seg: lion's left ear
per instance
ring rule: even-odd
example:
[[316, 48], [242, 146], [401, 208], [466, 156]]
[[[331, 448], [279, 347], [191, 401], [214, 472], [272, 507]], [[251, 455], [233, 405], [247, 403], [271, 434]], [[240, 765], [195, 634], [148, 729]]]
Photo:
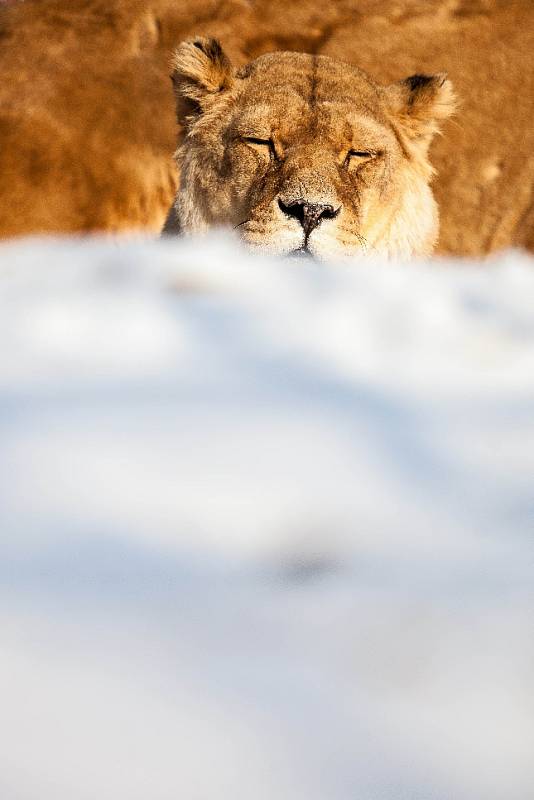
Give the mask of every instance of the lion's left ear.
[[174, 53], [172, 65], [173, 70], [171, 76], [176, 97], [178, 121], [182, 124], [187, 117], [199, 115], [209, 104], [210, 100], [216, 97], [232, 87], [234, 78], [234, 70], [219, 41], [212, 38], [198, 37], [191, 41], [183, 42]]
[[386, 96], [390, 112], [404, 134], [410, 139], [427, 148], [433, 137], [439, 130], [440, 122], [454, 113], [456, 102], [454, 90], [445, 73], [439, 73], [431, 76], [417, 74], [391, 85], [386, 88]]

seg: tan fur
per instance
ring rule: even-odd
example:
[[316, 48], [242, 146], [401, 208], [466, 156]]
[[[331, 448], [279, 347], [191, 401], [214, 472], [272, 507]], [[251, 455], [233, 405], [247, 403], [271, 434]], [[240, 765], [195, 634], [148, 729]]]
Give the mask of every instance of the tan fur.
[[[296, 53], [266, 54], [235, 72], [217, 40], [200, 37], [181, 45], [175, 54], [173, 76], [183, 140], [176, 156], [181, 175], [180, 188], [166, 230], [195, 235], [215, 226], [231, 226], [252, 248], [274, 254], [307, 253], [320, 258], [350, 257], [365, 252], [405, 258], [431, 253], [437, 238], [439, 214], [428, 184], [432, 172], [428, 160], [428, 146], [440, 120], [453, 111], [453, 92], [445, 76], [417, 76], [382, 88], [361, 70], [332, 58]], [[326, 214], [315, 219], [311, 228], [311, 217], [325, 210]], [[309, 207], [311, 216], [302, 216]]]
[[0, 237], [33, 233], [159, 231], [174, 195], [178, 177], [171, 157], [176, 143], [175, 105], [169, 78], [171, 54], [179, 42], [197, 34], [220, 38], [232, 62], [239, 66], [269, 51], [297, 51], [325, 55], [358, 65], [382, 85], [395, 84], [403, 75], [447, 73], [460, 99], [459, 113], [431, 143], [429, 160], [437, 172], [432, 185], [441, 215], [439, 252], [478, 255], [509, 245], [534, 247], [534, 127], [532, 123], [532, 98], [534, 94], [534, 3], [530, 0], [342, 0], [329, 3], [304, 0], [289, 5], [285, 0], [13, 0], [0, 8]]

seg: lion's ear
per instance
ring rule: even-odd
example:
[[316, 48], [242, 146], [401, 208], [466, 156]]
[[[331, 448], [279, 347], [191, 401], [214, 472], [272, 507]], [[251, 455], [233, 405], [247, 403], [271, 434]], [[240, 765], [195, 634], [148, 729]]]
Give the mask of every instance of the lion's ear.
[[196, 116], [201, 113], [213, 98], [230, 89], [233, 83], [234, 71], [231, 63], [224, 52], [218, 40], [211, 38], [198, 37], [191, 41], [183, 42], [174, 53], [172, 64], [173, 71], [171, 76], [173, 83], [177, 105], [178, 122], [183, 123], [186, 117]]
[[440, 126], [440, 122], [454, 113], [456, 102], [452, 85], [444, 72], [429, 76], [417, 74], [389, 86], [386, 91], [390, 111], [405, 135], [423, 146], [427, 148]]

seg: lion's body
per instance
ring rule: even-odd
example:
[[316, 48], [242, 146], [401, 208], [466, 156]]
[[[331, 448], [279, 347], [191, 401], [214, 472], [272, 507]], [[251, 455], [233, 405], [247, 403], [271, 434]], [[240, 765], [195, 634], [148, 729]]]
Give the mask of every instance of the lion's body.
[[27, 0], [0, 8], [0, 235], [131, 230], [159, 231], [175, 192], [177, 178], [172, 159], [176, 138], [173, 95], [168, 77], [171, 52], [181, 40], [197, 34], [219, 36], [234, 63], [244, 63], [270, 50], [295, 50], [333, 56], [361, 67], [383, 85], [409, 74], [446, 71], [456, 89], [461, 105], [455, 122], [447, 123], [446, 135], [434, 141], [429, 158], [438, 171], [433, 187], [441, 214], [440, 252], [479, 254], [512, 244], [534, 248], [534, 127], [532, 123], [532, 99], [534, 95], [534, 6], [530, 0], [349, 0], [320, 5], [310, 0], [289, 6], [281, 0], [265, 0], [261, 2], [194, 0], [73, 0]]

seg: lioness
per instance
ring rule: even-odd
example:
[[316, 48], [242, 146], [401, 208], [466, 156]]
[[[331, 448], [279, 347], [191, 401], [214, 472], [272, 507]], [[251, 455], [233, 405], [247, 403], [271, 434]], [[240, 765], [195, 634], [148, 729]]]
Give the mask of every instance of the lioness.
[[197, 233], [214, 226], [232, 226], [250, 247], [274, 254], [304, 254], [319, 258], [348, 257], [368, 251], [394, 258], [430, 254], [438, 236], [438, 210], [429, 185], [433, 171], [428, 159], [428, 147], [439, 125], [454, 109], [452, 85], [445, 75], [416, 75], [382, 88], [360, 69], [328, 57], [289, 52], [269, 53], [235, 71], [217, 40], [200, 37], [182, 44], [175, 53], [173, 76], [179, 122], [184, 134], [176, 156], [181, 176], [180, 187], [163, 231]]
[[[438, 173], [431, 186], [440, 209], [439, 254], [477, 257], [510, 246], [534, 249], [534, 127], [532, 123], [532, 99], [534, 95], [534, 3], [530, 0], [341, 0], [328, 3], [306, 0], [290, 4], [283, 0], [19, 0], [0, 7], [0, 238], [32, 234], [159, 233], [176, 192], [179, 175], [171, 156], [176, 144], [175, 103], [169, 79], [169, 63], [177, 44], [198, 34], [220, 38], [233, 63], [240, 66], [272, 51], [296, 51], [340, 59], [359, 66], [385, 87], [405, 75], [447, 72], [460, 98], [459, 113], [444, 125], [444, 137], [434, 137], [429, 156]], [[332, 222], [323, 218], [321, 236]], [[290, 87], [292, 73], [282, 75]]]

